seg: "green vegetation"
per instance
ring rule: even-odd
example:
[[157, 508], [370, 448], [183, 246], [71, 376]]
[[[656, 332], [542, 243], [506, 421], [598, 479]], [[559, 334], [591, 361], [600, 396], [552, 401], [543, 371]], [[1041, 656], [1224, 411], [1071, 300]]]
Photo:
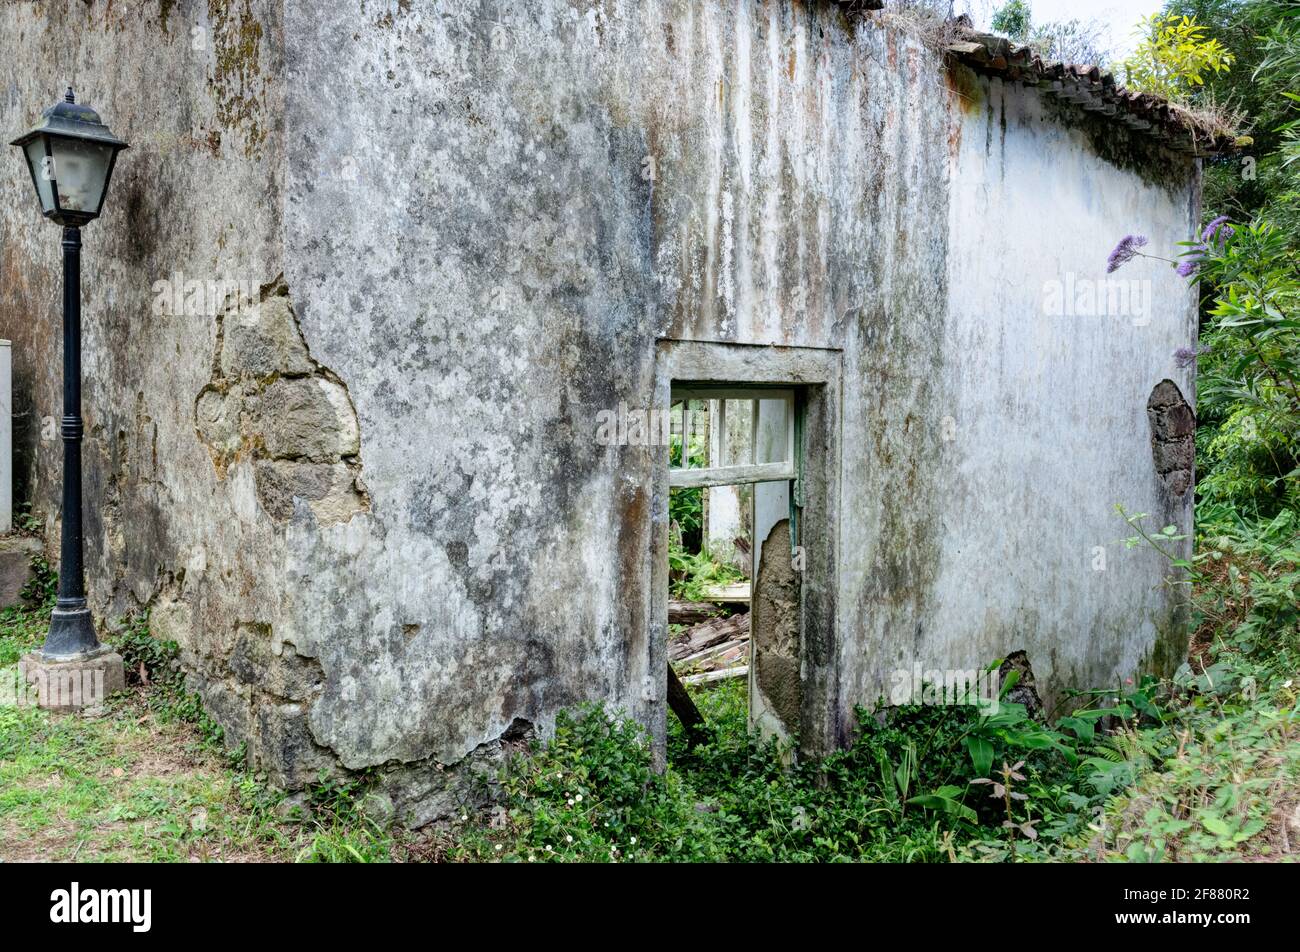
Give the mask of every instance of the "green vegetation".
[[1213, 289], [1202, 326], [1198, 387], [1201, 416], [1212, 423], [1200, 436], [1199, 455], [1205, 470], [1198, 494], [1203, 503], [1227, 503], [1248, 516], [1271, 518], [1280, 512], [1300, 510], [1300, 332], [1300, 273], [1295, 252], [1280, 229], [1266, 222], [1238, 226], [1225, 238], [1198, 245], [1200, 281]]
[[[186, 692], [175, 662], [176, 645], [153, 640], [144, 617], [124, 620], [110, 640], [126, 660], [128, 690], [109, 699], [103, 709], [79, 715], [54, 714], [35, 708], [0, 705], [0, 859], [67, 861], [319, 861], [388, 859], [396, 848], [392, 837], [361, 816], [356, 806], [357, 786], [318, 785], [299, 798], [286, 798], [244, 767], [241, 751], [226, 752], [220, 728], [206, 715], [196, 697]], [[39, 603], [0, 611], [0, 676], [7, 687], [15, 682], [19, 657], [40, 645], [48, 625], [54, 585], [38, 575]]]
[[1280, 229], [1293, 249], [1300, 244], [1300, 162], [1295, 161], [1300, 113], [1300, 6], [1288, 0], [1169, 0], [1165, 13], [1190, 16], [1237, 57], [1230, 71], [1206, 74], [1203, 84], [1187, 95], [1189, 106], [1238, 115], [1243, 140], [1240, 154], [1223, 156], [1206, 163], [1203, 204], [1210, 217], [1229, 214], [1234, 222], [1267, 221]]
[[[1252, 533], [1232, 524], [1213, 524], [1212, 548], [1185, 565], [1195, 585], [1197, 635], [1191, 659], [1172, 682], [1119, 685], [1076, 699], [1085, 706], [1047, 727], [1028, 717], [1023, 706], [1002, 701], [995, 714], [987, 707], [899, 706], [859, 717], [860, 734], [853, 747], [817, 763], [785, 768], [779, 748], [747, 735], [745, 685], [736, 681], [693, 692], [713, 732], [711, 740], [689, 750], [676, 722], [670, 721], [669, 767], [662, 776], [652, 771], [648, 741], [638, 726], [594, 706], [560, 718], [550, 741], [514, 758], [499, 778], [505, 806], [488, 822], [470, 816], [455, 829], [449, 857], [462, 860], [547, 861], [1017, 861], [1266, 858], [1294, 856], [1300, 844], [1300, 718], [1294, 706], [1300, 686], [1300, 552], [1284, 543], [1297, 526], [1284, 520]], [[1177, 538], [1165, 530], [1149, 535], [1156, 544]], [[1131, 544], [1149, 544], [1141, 532]]]
[[670, 590], [673, 598], [689, 601], [701, 601], [706, 599], [708, 590], [714, 587], [744, 581], [746, 577], [736, 568], [717, 559], [705, 548], [696, 553], [689, 553], [680, 548], [670, 546], [669, 561], [671, 579]]
[[1131, 56], [1121, 64], [1125, 84], [1129, 88], [1162, 96], [1172, 100], [1183, 100], [1190, 92], [1204, 85], [1206, 74], [1226, 73], [1235, 61], [1235, 57], [1193, 17], [1170, 14], [1159, 14], [1143, 18], [1140, 28], [1141, 41]]

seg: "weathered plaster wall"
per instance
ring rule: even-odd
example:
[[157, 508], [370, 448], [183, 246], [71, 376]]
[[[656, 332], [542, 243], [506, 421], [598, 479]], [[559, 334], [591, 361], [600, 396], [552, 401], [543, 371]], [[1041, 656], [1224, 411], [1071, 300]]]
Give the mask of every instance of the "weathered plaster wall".
[[[867, 418], [905, 419], [936, 360], [932, 327], [942, 323], [947, 113], [939, 65], [913, 42], [852, 23], [832, 4], [672, 2], [535, 3], [356, 8], [290, 4], [286, 27], [287, 102], [286, 277], [304, 303], [300, 316], [315, 352], [347, 382], [359, 415], [370, 513], [322, 530], [298, 519], [290, 526], [288, 604], [300, 650], [318, 656], [328, 677], [312, 728], [352, 766], [429, 757], [448, 763], [498, 736], [518, 717], [543, 724], [559, 706], [604, 697], [662, 731], [664, 698], [645, 695], [649, 666], [650, 489], [655, 449], [596, 445], [597, 411], [650, 403], [656, 337], [850, 348], [858, 372], [896, 377], [900, 384], [855, 395], [854, 421], [879, 439], [901, 439]], [[870, 444], [854, 438], [854, 471], [863, 471]]]
[[[975, 111], [919, 43], [849, 18], [832, 3], [737, 0], [441, 2], [88, 4], [4, 6], [3, 127], [19, 131], [59, 93], [66, 75], [134, 147], [121, 161], [106, 217], [86, 230], [87, 496], [106, 502], [87, 539], [93, 602], [102, 616], [149, 604], [157, 631], [176, 640], [209, 708], [279, 782], [302, 783], [323, 766], [380, 767], [408, 820], [448, 809], [442, 766], [486, 755], [567, 705], [594, 698], [628, 709], [662, 735], [665, 712], [649, 639], [654, 448], [597, 445], [597, 412], [652, 400], [657, 337], [842, 349], [839, 618], [841, 732], [898, 665], [967, 663], [1025, 646], [1040, 673], [1087, 682], [1133, 666], [1164, 618], [1158, 565], [1115, 553], [1104, 583], [1086, 574], [1088, 548], [1121, 536], [1111, 502], [1157, 511], [1145, 398], [1162, 375], [1191, 392], [1168, 356], [1190, 337], [1187, 292], [1152, 276], [1177, 305], [1139, 334], [1034, 318], [1043, 274], [1094, 270], [1122, 230], [1146, 230], [1157, 245], [1192, 222], [1191, 191], [1156, 192], [1095, 154], [1087, 137], [1049, 123], [1029, 96], [988, 94]], [[34, 417], [57, 414], [57, 230], [40, 220], [17, 159], [0, 166], [0, 335], [15, 338], [15, 377]], [[179, 317], [155, 315], [153, 284], [179, 271], [197, 279], [248, 278], [250, 305]], [[28, 422], [32, 499], [54, 512], [57, 441], [42, 442]], [[1059, 228], [1043, 226], [1044, 201], [1060, 207]]]
[[[103, 623], [148, 606], [159, 634], [179, 640], [189, 668], [222, 677], [204, 695], [213, 711], [278, 779], [299, 780], [320, 758], [306, 731], [305, 706], [313, 680], [289, 654], [259, 668], [252, 685], [239, 677], [263, 651], [283, 577], [284, 531], [258, 504], [253, 459], [244, 456], [222, 469], [200, 436], [195, 405], [221, 368], [223, 315], [235, 308], [234, 296], [208, 282], [238, 282], [255, 305], [282, 272], [282, 5], [275, 2], [86, 3], [54, 1], [0, 6], [0, 126], [11, 136], [29, 127], [69, 83], [131, 147], [117, 162], [105, 214], [83, 231], [83, 348], [87, 581], [92, 607]], [[38, 215], [30, 179], [14, 149], [0, 163], [0, 332], [13, 339], [22, 467], [19, 493], [45, 518], [51, 553], [57, 553], [61, 406], [60, 231]], [[267, 729], [251, 730], [258, 717]]]
[[[1129, 308], [1116, 314], [1104, 285], [1090, 307], [1085, 290], [1106, 280], [1107, 253], [1125, 233], [1148, 235], [1151, 253], [1171, 257], [1198, 225], [1200, 180], [1191, 160], [1147, 148], [1110, 124], [1061, 108], [1039, 93], [978, 78], [964, 70], [952, 75], [953, 114], [947, 259], [936, 278], [948, 284], [947, 320], [932, 329], [945, 399], [930, 406], [913, 452], [925, 459], [932, 495], [924, 506], [905, 500], [917, 533], [908, 545], [880, 534], [884, 521], [871, 511], [889, 504], [884, 495], [869, 492], [858, 511], [871, 563], [845, 566], [847, 588], [861, 584], [877, 606], [860, 617], [863, 651], [850, 648], [844, 662], [847, 693], [870, 698], [888, 686], [881, 679], [898, 668], [974, 669], [1023, 648], [1050, 702], [1065, 688], [1118, 683], [1148, 664], [1170, 675], [1187, 649], [1173, 590], [1160, 583], [1171, 567], [1149, 549], [1126, 550], [1118, 541], [1133, 534], [1113, 507], [1150, 515], [1148, 526], [1191, 528], [1191, 491], [1176, 496], [1165, 488], [1153, 463], [1147, 404], [1153, 388], [1167, 377], [1192, 396], [1193, 371], [1178, 368], [1173, 353], [1196, 338], [1194, 293], [1168, 264], [1139, 257], [1109, 277], [1133, 285]], [[1058, 308], [1054, 290], [1070, 298], [1071, 306]]]

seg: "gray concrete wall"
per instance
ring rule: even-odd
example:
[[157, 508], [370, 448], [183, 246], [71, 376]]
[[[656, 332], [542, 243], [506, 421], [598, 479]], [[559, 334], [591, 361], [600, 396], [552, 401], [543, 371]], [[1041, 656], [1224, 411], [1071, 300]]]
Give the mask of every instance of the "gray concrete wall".
[[[1036, 318], [1044, 281], [1065, 269], [1092, 274], [1124, 231], [1184, 237], [1194, 217], [1192, 168], [1152, 183], [1146, 158], [1045, 115], [1032, 95], [952, 78], [916, 40], [849, 19], [836, 4], [696, 0], [494, 3], [277, 3], [89, 5], [70, 2], [4, 6], [1, 124], [17, 133], [57, 96], [67, 75], [133, 148], [120, 162], [105, 218], [86, 229], [86, 395], [90, 590], [102, 616], [150, 605], [157, 631], [177, 639], [207, 705], [278, 781], [300, 783], [325, 765], [392, 768], [398, 805], [418, 820], [446, 807], [442, 766], [493, 753], [501, 740], [584, 699], [602, 700], [662, 726], [662, 698], [649, 697], [652, 485], [657, 449], [598, 445], [597, 412], [652, 401], [657, 337], [843, 349], [839, 605], [842, 684], [835, 718], [846, 737], [853, 703], [872, 701], [898, 665], [988, 659], [1023, 646], [1045, 678], [1088, 684], [1135, 667], [1169, 617], [1154, 561], [1118, 553], [1103, 581], [1086, 574], [1088, 548], [1122, 536], [1112, 502], [1156, 511], [1144, 398], [1167, 368], [1173, 348], [1192, 340], [1188, 294], [1152, 271], [1163, 311], [1143, 332]], [[26, 495], [55, 513], [57, 442], [40, 440], [38, 419], [57, 412], [57, 229], [41, 221], [15, 155], [0, 167], [0, 336], [13, 337]], [[198, 279], [245, 278], [250, 303], [191, 315], [156, 315], [154, 283], [179, 271]]]

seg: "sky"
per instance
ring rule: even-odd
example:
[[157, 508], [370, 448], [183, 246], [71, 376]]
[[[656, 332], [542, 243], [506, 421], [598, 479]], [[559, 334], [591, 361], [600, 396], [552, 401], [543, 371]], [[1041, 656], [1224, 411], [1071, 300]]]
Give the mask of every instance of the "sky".
[[[1163, 0], [1029, 0], [1034, 23], [1074, 19], [1099, 21], [1105, 24], [1108, 32], [1108, 45], [1116, 59], [1132, 50], [1134, 43], [1133, 31], [1140, 17], [1157, 12], [1163, 6]], [[965, 6], [978, 27], [988, 29], [992, 11], [1001, 5], [1001, 0], [964, 0]], [[964, 2], [960, 0], [955, 6], [962, 7]]]

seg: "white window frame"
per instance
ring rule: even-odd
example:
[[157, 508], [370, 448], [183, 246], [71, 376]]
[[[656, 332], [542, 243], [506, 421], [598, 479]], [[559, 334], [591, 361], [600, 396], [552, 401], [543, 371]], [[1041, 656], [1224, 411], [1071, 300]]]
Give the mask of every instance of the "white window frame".
[[[795, 405], [793, 389], [773, 388], [699, 387], [683, 388], [673, 387], [671, 393], [670, 407], [683, 402], [681, 465], [669, 467], [669, 485], [673, 488], [711, 487], [791, 480], [796, 479], [795, 442]], [[716, 424], [726, 433], [726, 400], [751, 400], [752, 427], [748, 463], [690, 469], [690, 438], [692, 419], [691, 401], [719, 401], [719, 412]], [[779, 401], [785, 402], [785, 461], [755, 464], [759, 415], [759, 401]]]

